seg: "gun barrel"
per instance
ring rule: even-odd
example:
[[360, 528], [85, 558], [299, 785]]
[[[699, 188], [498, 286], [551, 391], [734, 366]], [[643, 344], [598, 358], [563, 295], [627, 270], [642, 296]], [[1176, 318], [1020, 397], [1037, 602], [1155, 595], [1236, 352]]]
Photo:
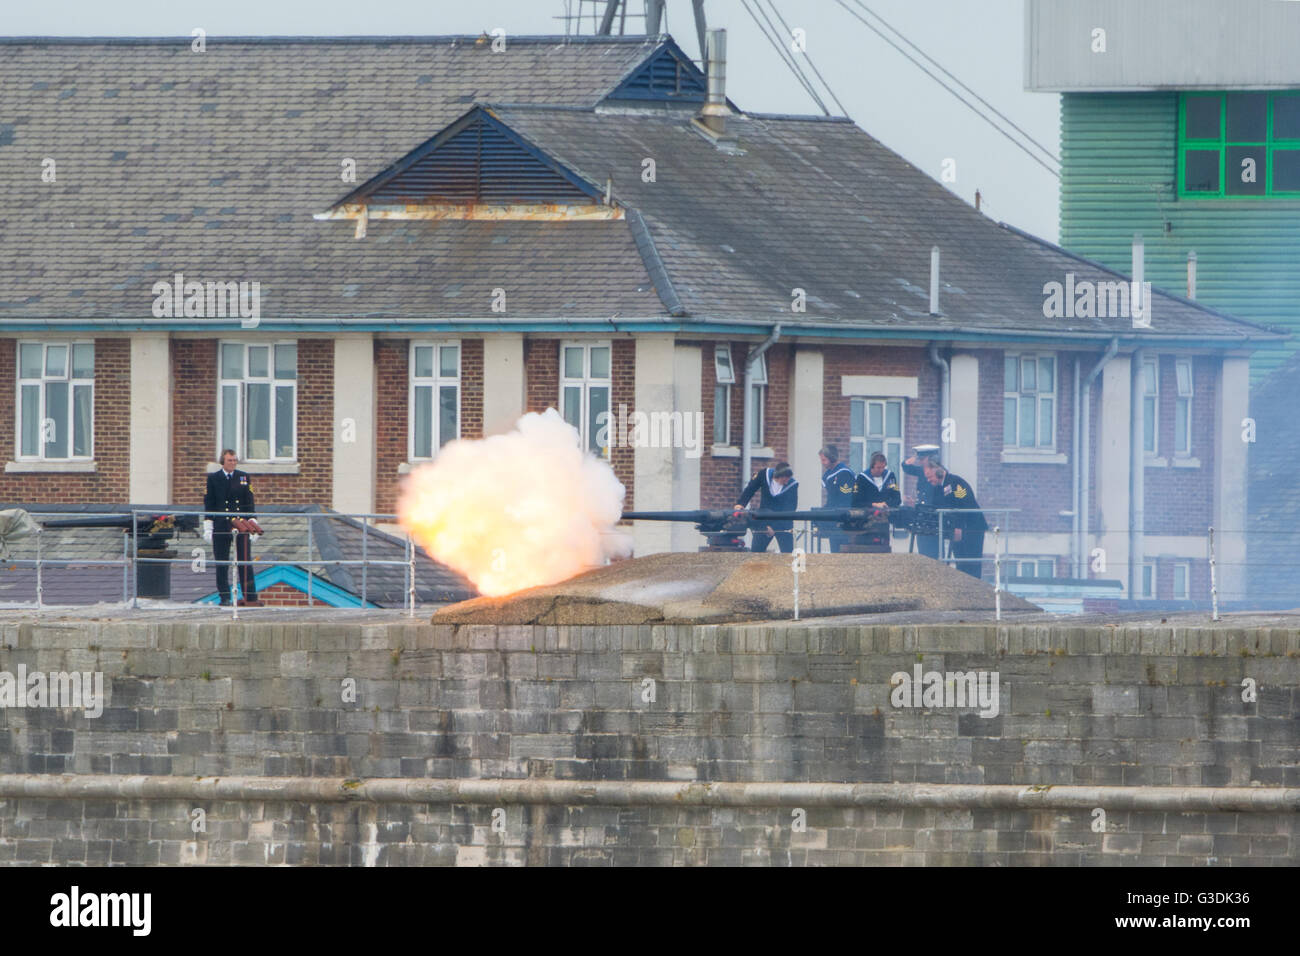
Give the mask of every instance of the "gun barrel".
[[683, 522], [698, 523], [706, 521], [721, 521], [729, 519], [733, 513], [729, 511], [721, 510], [712, 511], [704, 510], [694, 510], [692, 511], [631, 511], [622, 513], [622, 520], [678, 521]]

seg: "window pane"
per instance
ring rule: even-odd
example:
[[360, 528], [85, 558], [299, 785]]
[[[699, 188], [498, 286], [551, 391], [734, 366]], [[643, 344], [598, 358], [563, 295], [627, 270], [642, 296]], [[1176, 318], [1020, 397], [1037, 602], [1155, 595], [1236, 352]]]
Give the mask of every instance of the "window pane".
[[1154, 597], [1154, 568], [1149, 565], [1144, 565], [1142, 570], [1143, 590], [1143, 597]]
[[[52, 427], [52, 434], [45, 434], [44, 456], [50, 458], [66, 458], [68, 453], [68, 387], [67, 382], [49, 382], [46, 386], [46, 419], [43, 425], [47, 428]], [[47, 353], [53, 351], [52, 347]]]
[[1189, 192], [1204, 192], [1217, 193], [1219, 189], [1219, 174], [1221, 154], [1218, 150], [1187, 150], [1185, 154], [1184, 169], [1184, 189]]
[[1055, 573], [1055, 563], [1054, 559], [1049, 558], [1038, 560], [1037, 577], [1054, 577]]
[[1040, 416], [1038, 437], [1040, 446], [1051, 447], [1054, 443], [1053, 413], [1054, 409], [1054, 400], [1043, 396], [1039, 401], [1039, 410]]
[[40, 385], [23, 385], [21, 389], [21, 454], [26, 457], [34, 457], [39, 455], [40, 415]]
[[62, 377], [67, 374], [67, 346], [60, 345], [47, 347], [46, 351], [45, 372], [47, 376]]
[[565, 421], [581, 432], [581, 388], [577, 386], [564, 387], [563, 394], [563, 407], [562, 411]]
[[1019, 392], [1018, 377], [1018, 373], [1019, 361], [1017, 357], [1009, 355], [1005, 357], [1004, 388], [1005, 392]]
[[1028, 448], [1034, 447], [1036, 443], [1035, 421], [1036, 411], [1036, 402], [1031, 398], [1027, 398], [1020, 401], [1019, 445]]
[[885, 443], [886, 447], [887, 462], [890, 469], [897, 475], [901, 472], [901, 462], [903, 458], [902, 452], [903, 448], [901, 441], [889, 441]]
[[584, 362], [583, 357], [584, 349], [580, 347], [564, 347], [563, 374], [565, 378], [584, 378]]
[[243, 379], [243, 356], [244, 350], [243, 346], [235, 344], [226, 344], [221, 346], [221, 378], [226, 379]]
[[442, 346], [439, 351], [439, 363], [440, 376], [446, 378], [459, 378], [459, 346]]
[[883, 435], [883, 410], [882, 403], [876, 402], [870, 402], [868, 405], [869, 419], [869, 425], [867, 434], [874, 436], [879, 436]]
[[440, 386], [439, 422], [439, 448], [458, 437], [458, 386]]
[[1156, 450], [1156, 431], [1155, 420], [1156, 406], [1154, 397], [1146, 397], [1143, 401], [1144, 439], [1144, 450], [1153, 454]]
[[270, 388], [269, 384], [251, 383], [247, 385], [246, 398], [246, 424], [247, 454], [249, 459], [264, 460], [271, 458], [270, 411]]
[[222, 388], [222, 423], [221, 444], [222, 448], [239, 449], [237, 433], [239, 417], [238, 412], [238, 386], [225, 384]]
[[1174, 593], [1176, 598], [1185, 598], [1187, 593], [1187, 568], [1183, 565], [1175, 565], [1173, 570], [1174, 572]]
[[1300, 95], [1276, 93], [1273, 96], [1273, 140], [1300, 139]]
[[283, 344], [274, 346], [275, 358], [275, 378], [285, 380], [296, 379], [296, 367], [297, 351], [296, 344]]
[[883, 452], [884, 448], [884, 443], [880, 440], [874, 439], [866, 441], [865, 446], [865, 455], [866, 461], [870, 461], [872, 455], [878, 452]]
[[[594, 387], [589, 388], [589, 406], [588, 425], [589, 431], [587, 447], [592, 451], [599, 452], [611, 443], [609, 439], [607, 414], [609, 410], [609, 387], [605, 386]], [[603, 436], [601, 425], [606, 426]], [[593, 349], [593, 366], [595, 351]], [[605, 439], [602, 444], [601, 438]]]
[[432, 458], [432, 386], [418, 386], [414, 388], [413, 441], [413, 451], [416, 458]]
[[610, 377], [610, 348], [606, 346], [594, 347], [590, 350], [590, 363], [591, 369], [590, 374], [593, 379], [606, 379]]
[[1266, 137], [1267, 105], [1268, 93], [1234, 93], [1227, 96], [1226, 120], [1227, 134], [1225, 139], [1229, 142], [1263, 142]]
[[277, 386], [275, 390], [276, 405], [275, 412], [275, 458], [291, 458], [293, 454], [294, 416], [294, 386]]
[[1221, 98], [1217, 96], [1188, 96], [1185, 100], [1186, 113], [1185, 118], [1185, 139], [1207, 139], [1218, 140], [1220, 136], [1220, 112]]
[[1032, 392], [1037, 391], [1036, 361], [1032, 358], [1023, 358], [1021, 361], [1021, 392]]
[[1225, 193], [1233, 195], [1263, 195], [1266, 187], [1266, 148], [1262, 145], [1257, 146], [1229, 146], [1226, 151], [1225, 184]]
[[1054, 359], [1050, 358], [1040, 358], [1038, 361], [1038, 387], [1039, 391], [1049, 393], [1054, 392]]
[[886, 404], [886, 427], [885, 434], [889, 437], [901, 437], [901, 402], [891, 401]]
[[1007, 446], [1015, 446], [1017, 442], [1017, 398], [1004, 398], [1004, 428], [1003, 443]]
[[1275, 150], [1272, 155], [1273, 159], [1273, 191], [1278, 192], [1295, 192], [1300, 191], [1300, 150]]
[[851, 401], [851, 423], [850, 430], [852, 436], [860, 436], [864, 435], [865, 431], [864, 417], [865, 413], [865, 402], [858, 400]]
[[1147, 362], [1143, 364], [1144, 385], [1145, 395], [1153, 396], [1157, 394], [1156, 366], [1154, 362]]
[[72, 455], [86, 457], [91, 455], [92, 395], [93, 389], [88, 385], [78, 385], [73, 388], [73, 444]]
[[414, 375], [418, 378], [429, 378], [433, 376], [433, 346], [417, 346], [414, 351]]
[[268, 377], [269, 348], [265, 346], [255, 346], [248, 349], [248, 377], [253, 378], [263, 378]]
[[1176, 403], [1175, 434], [1175, 452], [1180, 453], [1186, 453], [1189, 449], [1188, 422], [1189, 404], [1190, 400], [1179, 398]]
[[859, 473], [865, 470], [864, 444], [860, 442], [851, 442], [849, 466], [855, 473]]
[[766, 361], [766, 354], [764, 353], [757, 358], [753, 364], [751, 372], [751, 379], [754, 384], [767, 384]]
[[1187, 397], [1191, 396], [1192, 392], [1191, 370], [1190, 363], [1184, 362], [1176, 362], [1176, 368], [1177, 390], [1179, 396]]
[[23, 344], [20, 349], [20, 377], [26, 379], [40, 378], [42, 374], [42, 346], [38, 344]]
[[716, 346], [715, 351], [715, 376], [718, 381], [725, 384], [734, 384], [734, 373], [731, 362], [730, 348], [726, 346]]
[[94, 347], [92, 343], [80, 343], [72, 346], [72, 376], [79, 378], [89, 378], [93, 376], [93, 365]]
[[726, 385], [715, 385], [714, 392], [713, 419], [713, 443], [721, 445], [728, 444], [727, 421], [729, 390]]

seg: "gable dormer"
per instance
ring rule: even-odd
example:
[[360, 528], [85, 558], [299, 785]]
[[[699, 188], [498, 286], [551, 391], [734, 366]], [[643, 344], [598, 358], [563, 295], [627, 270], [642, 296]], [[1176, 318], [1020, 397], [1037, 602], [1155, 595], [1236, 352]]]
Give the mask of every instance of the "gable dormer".
[[606, 100], [621, 101], [703, 103], [707, 98], [707, 79], [705, 75], [670, 38], [635, 69], [607, 96]]

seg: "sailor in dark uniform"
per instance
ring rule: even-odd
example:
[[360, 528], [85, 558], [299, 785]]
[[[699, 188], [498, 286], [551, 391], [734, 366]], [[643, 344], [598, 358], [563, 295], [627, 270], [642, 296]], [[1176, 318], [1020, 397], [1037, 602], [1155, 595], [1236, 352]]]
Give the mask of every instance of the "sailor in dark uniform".
[[[838, 449], [833, 445], [827, 445], [818, 453], [824, 470], [821, 478], [825, 493], [825, 507], [829, 509], [847, 509], [853, 507], [856, 480], [853, 470], [846, 464], [838, 460]], [[841, 533], [830, 532], [826, 535], [832, 553], [839, 552], [846, 536]]]
[[242, 596], [240, 606], [261, 606], [258, 599], [251, 560], [250, 535], [237, 532], [232, 525], [231, 514], [250, 515], [254, 512], [254, 501], [249, 484], [249, 476], [236, 468], [237, 457], [233, 450], [225, 449], [221, 455], [222, 468], [208, 475], [204, 501], [205, 519], [205, 536], [210, 536], [216, 568], [217, 587], [222, 605], [230, 605], [229, 559], [232, 538], [236, 539], [236, 552]]
[[874, 452], [871, 457], [868, 469], [857, 476], [851, 506], [855, 508], [867, 508], [878, 507], [882, 504], [890, 508], [898, 508], [901, 503], [901, 494], [898, 479], [888, 467], [886, 456], [880, 452]]
[[[743, 491], [736, 506], [737, 511], [745, 510], [755, 493], [760, 493], [759, 510], [773, 512], [792, 512], [797, 510], [798, 484], [792, 475], [792, 469], [787, 462], [779, 462], [773, 467], [758, 472]], [[755, 529], [752, 534], [751, 551], [763, 553], [774, 536], [782, 553], [791, 553], [793, 549], [792, 520], [777, 519], [766, 522], [764, 530]]]
[[[940, 506], [939, 501], [941, 490], [931, 485], [926, 476], [927, 461], [938, 465], [938, 460], [934, 453], [938, 452], [938, 446], [916, 446], [915, 454], [904, 461], [902, 467], [904, 473], [917, 477], [915, 504], [918, 511], [932, 511]], [[913, 541], [919, 553], [935, 559], [939, 558], [939, 539], [937, 531], [933, 534], [913, 534]]]
[[982, 559], [984, 535], [988, 527], [972, 488], [965, 480], [938, 465], [932, 465], [926, 469], [926, 476], [930, 485], [940, 491], [939, 507], [946, 509], [963, 509], [966, 514], [946, 514], [943, 522], [945, 535], [951, 537], [953, 557], [958, 559], [956, 565], [957, 569], [977, 578], [982, 577]]

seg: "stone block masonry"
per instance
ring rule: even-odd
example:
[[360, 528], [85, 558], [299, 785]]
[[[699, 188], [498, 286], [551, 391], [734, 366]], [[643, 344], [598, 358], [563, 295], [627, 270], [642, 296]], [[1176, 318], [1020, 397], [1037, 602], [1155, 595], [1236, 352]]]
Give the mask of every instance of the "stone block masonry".
[[[103, 671], [107, 696], [102, 718], [88, 719], [79, 710], [0, 709], [0, 863], [612, 864], [1076, 864], [1215, 865], [1295, 862], [1300, 785], [1300, 631], [1293, 627], [993, 625], [853, 626], [434, 627], [426, 624], [297, 624], [86, 621], [0, 625], [0, 671]], [[895, 707], [891, 676], [923, 671], [998, 673], [998, 716], [981, 717], [976, 707], [944, 706], [943, 689], [923, 707]], [[191, 829], [192, 810], [203, 809], [207, 831]]]

